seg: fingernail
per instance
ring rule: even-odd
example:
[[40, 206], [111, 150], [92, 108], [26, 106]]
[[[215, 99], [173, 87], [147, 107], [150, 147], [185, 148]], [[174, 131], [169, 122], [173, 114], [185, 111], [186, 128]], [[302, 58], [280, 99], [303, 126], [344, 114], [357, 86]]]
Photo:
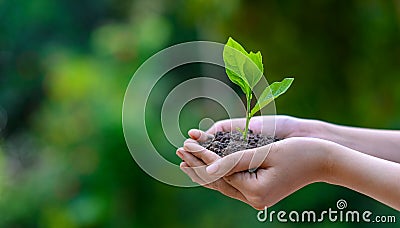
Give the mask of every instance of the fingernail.
[[188, 134], [193, 138], [194, 138], [198, 139], [201, 135], [200, 131], [196, 129], [192, 129], [190, 130], [189, 130]]
[[212, 164], [206, 168], [207, 173], [209, 174], [213, 174], [217, 172], [219, 168], [219, 165], [215, 163], [213, 164]]
[[177, 150], [176, 153], [177, 156], [183, 160], [183, 154], [179, 151], [181, 150]]
[[187, 174], [187, 164], [186, 166], [185, 162], [182, 162], [180, 165], [180, 170], [181, 170], [185, 173]]

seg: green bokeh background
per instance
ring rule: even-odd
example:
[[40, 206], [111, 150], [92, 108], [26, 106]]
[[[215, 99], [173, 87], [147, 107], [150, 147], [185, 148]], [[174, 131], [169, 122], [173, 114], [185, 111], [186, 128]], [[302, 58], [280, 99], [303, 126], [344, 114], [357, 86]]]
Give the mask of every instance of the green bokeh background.
[[[293, 75], [296, 79], [294, 85], [276, 104], [278, 113], [307, 118], [315, 118], [341, 124], [377, 128], [400, 129], [400, 2], [396, 0], [308, 1], [248, 1], [188, 0], [184, 1], [156, 0], [95, 0], [58, 0], [12, 1], [0, 0], [0, 227], [258, 227], [298, 227], [302, 224], [260, 224], [256, 218], [257, 211], [246, 205], [207, 189], [172, 187], [152, 179], [135, 164], [126, 146], [122, 132], [121, 113], [124, 92], [133, 73], [147, 58], [166, 47], [186, 41], [206, 40], [224, 43], [230, 35], [251, 50], [260, 50], [263, 54], [267, 79], [271, 82]], [[367, 197], [344, 188], [325, 184], [312, 184], [285, 199], [269, 210], [324, 210], [335, 207], [338, 199], [346, 199], [351, 210], [371, 210], [377, 215], [396, 215], [400, 221], [398, 212]], [[153, 114], [147, 116], [147, 128], [156, 146], [170, 160], [178, 164], [180, 160], [174, 156], [175, 148], [166, 141], [159, 123], [159, 111], [162, 100], [150, 107]], [[197, 101], [184, 108], [181, 118], [182, 131], [198, 126], [198, 121], [206, 115], [202, 112], [206, 104], [220, 111], [214, 112], [213, 119], [224, 118], [225, 114], [219, 106], [205, 101]], [[163, 98], [179, 82], [199, 75], [197, 67], [178, 71], [172, 76], [158, 84], [156, 93]], [[337, 223], [311, 224], [316, 227], [371, 227], [375, 224]]]

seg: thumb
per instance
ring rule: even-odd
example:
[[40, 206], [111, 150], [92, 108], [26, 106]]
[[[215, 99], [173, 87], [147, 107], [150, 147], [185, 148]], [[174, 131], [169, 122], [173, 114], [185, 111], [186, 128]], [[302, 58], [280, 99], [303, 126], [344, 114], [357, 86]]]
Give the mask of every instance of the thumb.
[[272, 149], [273, 143], [265, 146], [257, 148], [245, 150], [233, 153], [222, 158], [217, 160], [206, 168], [208, 174], [222, 177], [223, 176], [228, 176], [234, 173], [238, 172], [247, 171], [250, 169], [254, 169], [260, 167], [260, 166], [265, 167], [267, 166], [266, 159], [269, 153]]
[[188, 135], [193, 139], [200, 142], [203, 142], [214, 138], [214, 135], [210, 134], [200, 130], [196, 129], [192, 129], [188, 131]]

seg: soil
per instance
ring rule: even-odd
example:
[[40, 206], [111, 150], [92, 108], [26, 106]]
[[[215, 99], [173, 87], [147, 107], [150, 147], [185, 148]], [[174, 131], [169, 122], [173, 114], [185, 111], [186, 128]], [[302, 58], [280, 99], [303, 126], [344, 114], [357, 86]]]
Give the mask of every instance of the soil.
[[243, 150], [256, 148], [270, 144], [279, 140], [277, 138], [260, 134], [254, 134], [252, 130], [249, 130], [248, 135], [248, 139], [249, 140], [245, 141], [242, 134], [238, 131], [228, 132], [217, 132], [213, 138], [199, 144], [201, 145], [209, 150], [214, 152], [220, 156], [223, 157], [232, 153]]

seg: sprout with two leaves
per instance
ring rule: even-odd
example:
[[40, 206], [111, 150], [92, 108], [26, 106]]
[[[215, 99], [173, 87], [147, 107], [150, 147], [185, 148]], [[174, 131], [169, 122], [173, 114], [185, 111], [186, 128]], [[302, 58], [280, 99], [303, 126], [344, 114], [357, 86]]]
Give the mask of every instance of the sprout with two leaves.
[[264, 89], [253, 108], [250, 107], [253, 96], [252, 92], [254, 88], [263, 76], [263, 70], [262, 56], [259, 50], [257, 53], [249, 52], [249, 53], [237, 42], [230, 37], [225, 46], [223, 52], [223, 57], [227, 74], [230, 80], [241, 88], [246, 96], [246, 123], [244, 131], [241, 131], [245, 140], [247, 139], [247, 136], [250, 119], [259, 111], [275, 99], [287, 91], [294, 79], [292, 78], [286, 78], [280, 82], [275, 82]]

